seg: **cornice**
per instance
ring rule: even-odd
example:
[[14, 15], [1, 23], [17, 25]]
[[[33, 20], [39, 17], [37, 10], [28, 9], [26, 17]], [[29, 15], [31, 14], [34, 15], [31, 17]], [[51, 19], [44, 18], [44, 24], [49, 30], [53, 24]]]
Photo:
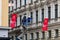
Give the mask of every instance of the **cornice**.
[[[58, 1], [54, 0], [46, 0], [45, 2], [41, 2], [38, 4], [37, 5], [38, 2], [34, 2], [34, 4], [29, 3], [31, 4], [25, 6], [25, 5], [21, 7], [19, 11], [14, 12], [14, 13], [18, 13], [18, 14], [26, 11], [30, 11], [34, 9], [38, 9], [39, 7], [43, 7], [44, 5], [48, 5], [53, 2], [53, 3]], [[11, 13], [13, 13], [12, 11]], [[27, 6], [29, 7], [26, 7]]]

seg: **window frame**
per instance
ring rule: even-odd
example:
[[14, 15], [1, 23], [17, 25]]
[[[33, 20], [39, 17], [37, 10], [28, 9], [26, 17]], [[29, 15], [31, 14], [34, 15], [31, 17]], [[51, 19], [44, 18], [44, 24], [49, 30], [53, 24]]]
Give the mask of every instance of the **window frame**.
[[55, 18], [57, 21], [58, 15], [58, 4], [55, 4]]
[[44, 20], [44, 8], [41, 9], [42, 13], [42, 23]]
[[48, 9], [48, 18], [50, 22], [51, 16], [51, 6], [49, 6]]
[[38, 24], [38, 10], [36, 10], [36, 24]]

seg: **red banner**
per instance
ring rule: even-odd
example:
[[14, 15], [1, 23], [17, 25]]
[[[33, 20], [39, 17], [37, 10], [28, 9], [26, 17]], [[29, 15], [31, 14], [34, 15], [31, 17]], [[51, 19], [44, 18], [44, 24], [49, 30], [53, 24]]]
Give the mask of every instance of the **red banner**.
[[48, 18], [45, 18], [43, 24], [42, 31], [47, 31], [48, 29]]
[[12, 16], [10, 22], [10, 26], [11, 28], [15, 28], [16, 24], [17, 16], [17, 14], [12, 14]]

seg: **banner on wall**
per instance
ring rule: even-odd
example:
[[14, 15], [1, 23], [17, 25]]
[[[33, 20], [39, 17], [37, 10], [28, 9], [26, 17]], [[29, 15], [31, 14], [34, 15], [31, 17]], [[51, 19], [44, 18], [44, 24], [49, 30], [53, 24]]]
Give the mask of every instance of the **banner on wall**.
[[47, 31], [48, 29], [48, 18], [45, 18], [43, 24], [42, 31]]
[[10, 26], [12, 29], [15, 28], [16, 24], [17, 16], [17, 14], [12, 14], [11, 17], [10, 22]]

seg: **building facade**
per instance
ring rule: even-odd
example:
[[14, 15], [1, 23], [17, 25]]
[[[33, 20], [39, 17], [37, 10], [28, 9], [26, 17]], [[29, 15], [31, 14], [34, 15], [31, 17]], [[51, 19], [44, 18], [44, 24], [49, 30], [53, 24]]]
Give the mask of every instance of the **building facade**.
[[10, 29], [8, 25], [8, 0], [0, 0], [0, 40], [8, 40], [9, 39], [8, 36], [8, 29]]
[[[9, 3], [13, 3], [14, 5], [10, 7], [9, 8], [9, 21], [10, 21], [11, 16], [11, 14], [16, 13], [18, 15], [17, 18], [16, 23], [16, 27], [13, 29], [9, 31], [9, 37], [11, 37], [11, 40], [16, 40], [16, 36], [17, 37], [22, 34], [21, 33], [20, 30], [21, 32], [20, 28], [22, 24], [22, 19], [24, 16], [24, 14], [27, 18], [29, 15], [32, 19], [31, 23], [27, 26], [26, 26], [28, 30], [24, 30], [24, 34], [22, 38], [20, 39], [25, 40], [42, 40], [40, 39], [44, 40], [43, 39], [47, 40], [56, 39], [54, 40], [59, 40], [60, 38], [59, 39], [60, 35], [60, 0], [44, 0], [46, 1], [42, 0], [9, 0]], [[44, 32], [42, 30], [42, 26], [44, 19], [44, 18], [48, 18], [49, 20], [48, 31]], [[11, 23], [9, 22], [9, 24]]]

